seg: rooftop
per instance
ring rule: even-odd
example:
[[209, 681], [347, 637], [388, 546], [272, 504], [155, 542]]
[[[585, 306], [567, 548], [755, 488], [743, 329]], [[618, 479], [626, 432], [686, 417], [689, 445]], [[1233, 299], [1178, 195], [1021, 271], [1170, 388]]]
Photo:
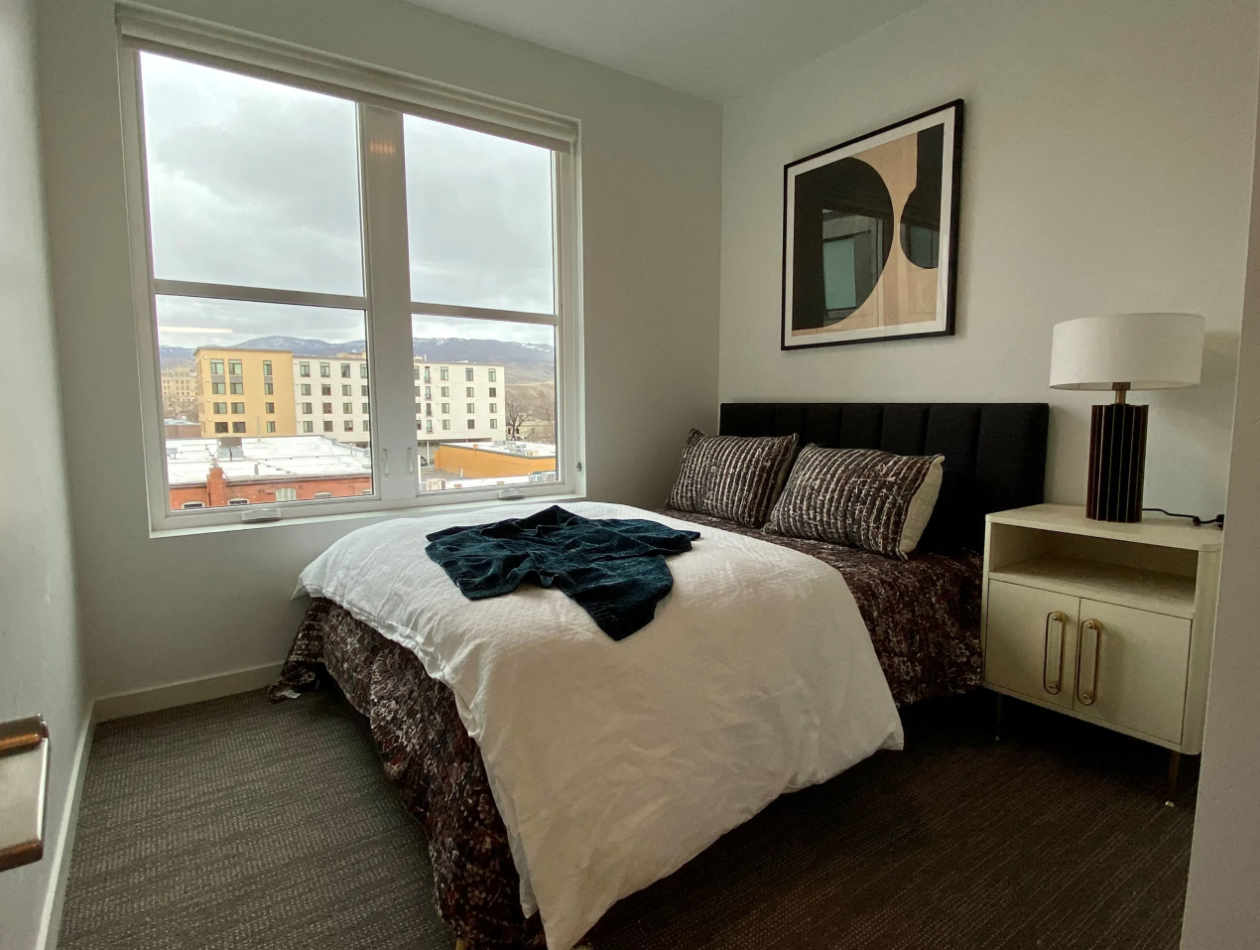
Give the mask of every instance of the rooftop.
[[371, 476], [371, 457], [367, 449], [342, 444], [320, 436], [307, 435], [260, 438], [243, 437], [216, 439], [166, 439], [168, 481], [172, 487], [205, 484], [212, 465], [217, 463], [228, 481], [267, 480], [282, 478]]
[[484, 442], [486, 441], [456, 442], [442, 440], [440, 444], [453, 447], [520, 457], [537, 458], [553, 458], [556, 454], [556, 448], [554, 444], [522, 441]]

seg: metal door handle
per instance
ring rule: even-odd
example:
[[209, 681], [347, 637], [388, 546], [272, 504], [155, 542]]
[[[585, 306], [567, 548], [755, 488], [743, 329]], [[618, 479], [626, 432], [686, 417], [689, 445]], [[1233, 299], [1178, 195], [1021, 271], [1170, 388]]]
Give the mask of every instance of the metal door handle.
[[[1097, 619], [1090, 618], [1081, 623], [1076, 668], [1076, 697], [1083, 706], [1092, 706], [1096, 703], [1099, 672], [1099, 667], [1101, 651], [1101, 638], [1103, 626]], [[1094, 631], [1095, 639], [1093, 672], [1090, 687], [1082, 692], [1080, 671], [1081, 665], [1081, 657], [1084, 645], [1084, 631], [1088, 629]]]
[[[1052, 611], [1047, 614], [1045, 625], [1045, 640], [1043, 648], [1043, 688], [1049, 695], [1058, 695], [1061, 691], [1061, 684], [1065, 647], [1065, 628], [1068, 617], [1060, 611]], [[1057, 622], [1059, 626], [1059, 655], [1057, 669], [1054, 679], [1050, 681], [1048, 671], [1049, 649], [1049, 634], [1051, 622]]]

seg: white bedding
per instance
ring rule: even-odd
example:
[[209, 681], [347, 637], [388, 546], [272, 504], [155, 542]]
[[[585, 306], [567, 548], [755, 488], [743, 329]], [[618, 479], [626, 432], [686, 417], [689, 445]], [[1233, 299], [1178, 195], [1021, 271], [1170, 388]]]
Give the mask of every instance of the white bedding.
[[361, 621], [415, 652], [428, 674], [452, 688], [463, 723], [480, 748], [494, 797], [508, 832], [526, 916], [539, 910], [550, 950], [569, 950], [614, 902], [668, 875], [781, 794], [826, 780], [882, 748], [901, 748], [901, 723], [857, 606], [840, 573], [815, 558], [766, 542], [620, 505], [578, 502], [565, 507], [586, 517], [643, 517], [703, 533], [691, 551], [669, 559], [675, 585], [648, 626], [619, 643], [604, 635], [582, 609], [558, 591], [525, 586], [509, 596], [470, 602], [425, 554], [426, 534], [446, 527], [525, 516], [546, 506], [525, 503], [470, 513], [393, 520], [359, 530], [338, 541], [302, 573], [298, 591], [335, 600]]

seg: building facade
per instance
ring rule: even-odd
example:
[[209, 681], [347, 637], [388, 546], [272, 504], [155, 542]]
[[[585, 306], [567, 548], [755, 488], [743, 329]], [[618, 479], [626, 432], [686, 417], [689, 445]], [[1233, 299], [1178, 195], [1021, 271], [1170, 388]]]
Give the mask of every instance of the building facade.
[[262, 437], [296, 435], [297, 431], [293, 399], [293, 361], [290, 351], [255, 350], [224, 348], [198, 348], [193, 357], [198, 386], [199, 416], [202, 437], [211, 438], [225, 435]]
[[434, 363], [418, 357], [414, 362], [417, 440], [423, 465], [431, 464], [438, 441], [492, 441], [506, 439], [505, 421], [506, 411], [505, 368], [501, 365], [462, 363]]
[[195, 364], [181, 364], [161, 370], [161, 387], [164, 417], [170, 419], [180, 419], [197, 420], [199, 411], [198, 380]]
[[371, 438], [370, 395], [367, 359], [361, 354], [340, 355], [334, 358], [299, 356], [291, 356], [296, 425], [298, 435], [319, 435], [346, 444], [368, 447]]

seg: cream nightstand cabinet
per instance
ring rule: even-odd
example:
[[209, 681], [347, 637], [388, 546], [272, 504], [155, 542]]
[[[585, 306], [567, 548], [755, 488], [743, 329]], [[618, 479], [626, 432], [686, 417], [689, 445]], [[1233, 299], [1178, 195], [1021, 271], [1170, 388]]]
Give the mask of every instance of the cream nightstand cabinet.
[[987, 515], [983, 595], [984, 686], [1002, 695], [1016, 697], [1171, 749], [1170, 784], [1175, 783], [1180, 754], [1200, 754], [1218, 586], [1222, 530], [1160, 516], [1132, 525], [1087, 520], [1082, 507], [1039, 505]]

